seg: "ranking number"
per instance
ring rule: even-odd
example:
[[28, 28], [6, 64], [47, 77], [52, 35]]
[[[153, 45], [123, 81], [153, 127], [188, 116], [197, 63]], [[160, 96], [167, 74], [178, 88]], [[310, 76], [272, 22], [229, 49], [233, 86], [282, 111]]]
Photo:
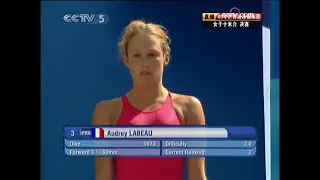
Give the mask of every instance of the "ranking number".
[[71, 130], [71, 136], [75, 136], [75, 134], [74, 130]]

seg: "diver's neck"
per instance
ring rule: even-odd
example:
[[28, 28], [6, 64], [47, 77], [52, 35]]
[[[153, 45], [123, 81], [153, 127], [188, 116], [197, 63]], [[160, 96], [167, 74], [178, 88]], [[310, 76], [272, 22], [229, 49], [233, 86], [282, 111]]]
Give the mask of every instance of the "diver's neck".
[[162, 99], [166, 98], [168, 94], [168, 90], [164, 87], [163, 86], [162, 82], [159, 83], [154, 85], [134, 85], [132, 89], [128, 92], [127, 97], [128, 95], [130, 99], [131, 97], [134, 101], [138, 101], [142, 103], [146, 104], [154, 102], [158, 99]]

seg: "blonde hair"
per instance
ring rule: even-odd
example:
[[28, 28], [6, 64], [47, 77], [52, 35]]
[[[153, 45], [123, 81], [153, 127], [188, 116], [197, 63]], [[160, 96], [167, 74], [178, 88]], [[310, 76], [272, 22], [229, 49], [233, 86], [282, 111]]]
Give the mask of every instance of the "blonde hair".
[[118, 44], [119, 52], [121, 56], [126, 55], [127, 55], [127, 48], [128, 44], [132, 37], [139, 33], [144, 32], [157, 36], [160, 39], [162, 47], [163, 54], [168, 56], [169, 58], [171, 50], [169, 44], [170, 46], [170, 39], [166, 30], [166, 28], [158, 24], [148, 23], [143, 22], [145, 21], [140, 20], [136, 20], [131, 22], [130, 23], [130, 24], [126, 26], [121, 36], [121, 38]]

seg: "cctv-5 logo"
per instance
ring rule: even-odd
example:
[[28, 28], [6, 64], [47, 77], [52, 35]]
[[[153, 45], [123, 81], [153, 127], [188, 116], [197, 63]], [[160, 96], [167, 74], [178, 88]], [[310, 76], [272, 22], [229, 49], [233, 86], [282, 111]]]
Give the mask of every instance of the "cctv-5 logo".
[[63, 18], [65, 22], [70, 23], [75, 23], [92, 24], [106, 24], [108, 21], [108, 16], [105, 14], [66, 14]]

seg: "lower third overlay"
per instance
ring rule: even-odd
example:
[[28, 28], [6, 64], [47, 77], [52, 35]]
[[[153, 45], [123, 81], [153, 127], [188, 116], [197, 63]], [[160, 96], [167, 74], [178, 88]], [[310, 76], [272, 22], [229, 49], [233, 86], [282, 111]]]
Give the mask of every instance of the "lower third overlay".
[[205, 127], [201, 126], [165, 127], [120, 127], [95, 127], [64, 127], [64, 151], [67, 156], [78, 157], [252, 157], [256, 155], [257, 151], [256, 145], [257, 141], [256, 130], [251, 127]]

